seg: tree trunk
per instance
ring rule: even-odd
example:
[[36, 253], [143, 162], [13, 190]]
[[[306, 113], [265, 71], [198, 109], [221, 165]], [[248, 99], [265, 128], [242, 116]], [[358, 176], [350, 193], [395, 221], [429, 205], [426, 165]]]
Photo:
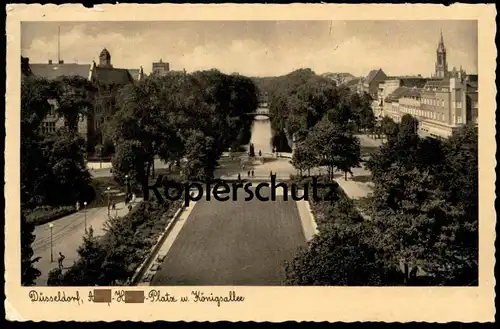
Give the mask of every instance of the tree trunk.
[[405, 262], [404, 265], [404, 285], [408, 285], [409, 281], [408, 278], [409, 280], [409, 268], [408, 263]]
[[148, 179], [147, 177], [143, 177], [141, 184], [143, 193], [143, 197], [144, 201], [149, 201], [149, 192], [148, 183]]
[[312, 175], [310, 173], [310, 168], [308, 168], [308, 176]]

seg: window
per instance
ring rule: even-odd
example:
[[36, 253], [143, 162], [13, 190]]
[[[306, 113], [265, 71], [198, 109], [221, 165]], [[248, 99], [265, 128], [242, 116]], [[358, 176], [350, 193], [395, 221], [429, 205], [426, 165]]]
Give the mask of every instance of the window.
[[444, 99], [442, 99], [441, 102], [441, 107], [444, 107]]
[[457, 105], [456, 106], [457, 108], [461, 108], [462, 106], [462, 105], [461, 101], [457, 101]]

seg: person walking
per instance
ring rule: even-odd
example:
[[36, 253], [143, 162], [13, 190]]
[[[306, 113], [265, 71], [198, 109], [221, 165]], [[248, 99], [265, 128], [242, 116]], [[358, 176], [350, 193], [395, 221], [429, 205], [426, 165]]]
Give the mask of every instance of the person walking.
[[241, 175], [242, 174], [238, 173], [238, 181], [242, 180], [241, 179]]
[[254, 177], [255, 177], [253, 168], [251, 171], [251, 176]]
[[249, 170], [248, 169], [247, 176], [247, 177], [251, 177], [250, 176], [251, 171]]
[[76, 203], [76, 211], [78, 212], [80, 209], [80, 204], [78, 200]]
[[262, 151], [260, 149], [259, 151], [259, 157], [263, 156], [262, 155]]
[[116, 209], [116, 205], [115, 201], [112, 201], [112, 210], [115, 210]]
[[63, 268], [63, 262], [65, 258], [65, 256], [60, 252], [59, 251], [58, 264], [59, 268], [62, 272]]

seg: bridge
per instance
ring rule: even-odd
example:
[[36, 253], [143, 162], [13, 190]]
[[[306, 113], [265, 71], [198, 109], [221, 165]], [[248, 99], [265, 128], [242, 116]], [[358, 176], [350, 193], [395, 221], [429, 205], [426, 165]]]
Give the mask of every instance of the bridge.
[[270, 115], [269, 110], [268, 108], [259, 108], [253, 112], [249, 113], [246, 114], [250, 115], [255, 116], [259, 115], [268, 117], [269, 119]]

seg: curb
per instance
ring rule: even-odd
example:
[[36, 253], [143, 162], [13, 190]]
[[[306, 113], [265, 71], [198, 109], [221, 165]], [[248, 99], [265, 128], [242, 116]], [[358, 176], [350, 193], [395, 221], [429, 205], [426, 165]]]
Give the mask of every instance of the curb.
[[175, 213], [163, 232], [158, 239], [156, 244], [151, 248], [149, 254], [143, 262], [138, 268], [134, 274], [134, 275], [130, 281], [132, 285], [136, 285], [144, 275], [147, 270], [154, 261], [159, 250], [164, 243], [168, 235], [179, 218], [181, 214], [185, 211], [186, 208], [183, 204]]

